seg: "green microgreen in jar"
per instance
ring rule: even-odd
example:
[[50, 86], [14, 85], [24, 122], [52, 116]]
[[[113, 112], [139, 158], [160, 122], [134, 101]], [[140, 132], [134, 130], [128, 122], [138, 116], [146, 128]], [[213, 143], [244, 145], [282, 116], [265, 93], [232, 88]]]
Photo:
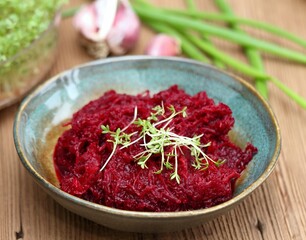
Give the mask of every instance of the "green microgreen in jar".
[[20, 0], [0, 0], [0, 62], [5, 61], [16, 54], [21, 50], [30, 45], [34, 40], [38, 38], [41, 33], [45, 31], [52, 22], [55, 17], [56, 12], [65, 1], [63, 0], [40, 1], [36, 0], [18, 1]]

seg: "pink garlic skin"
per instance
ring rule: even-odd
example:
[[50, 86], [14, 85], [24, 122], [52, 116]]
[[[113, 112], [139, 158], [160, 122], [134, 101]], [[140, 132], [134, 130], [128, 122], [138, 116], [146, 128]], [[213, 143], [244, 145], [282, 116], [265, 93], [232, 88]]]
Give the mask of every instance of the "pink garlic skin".
[[87, 4], [89, 5], [85, 5], [78, 11], [73, 20], [73, 24], [76, 29], [85, 37], [90, 40], [95, 41], [101, 40], [98, 37], [97, 32], [98, 28], [96, 18], [96, 14], [95, 5], [93, 4]]
[[112, 53], [116, 55], [121, 55], [132, 49], [136, 44], [139, 37], [140, 31], [140, 21], [137, 15], [136, 15], [127, 1], [122, 0], [119, 4], [113, 26], [112, 27], [107, 37], [107, 41], [109, 46]]
[[181, 54], [181, 48], [179, 40], [174, 37], [166, 35], [167, 34], [158, 34], [151, 40], [145, 52], [147, 55], [156, 56], [176, 56]]

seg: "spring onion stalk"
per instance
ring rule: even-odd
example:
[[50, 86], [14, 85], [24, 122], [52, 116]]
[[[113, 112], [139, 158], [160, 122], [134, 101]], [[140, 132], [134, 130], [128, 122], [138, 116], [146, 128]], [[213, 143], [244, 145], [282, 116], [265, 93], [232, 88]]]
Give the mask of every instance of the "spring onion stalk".
[[186, 5], [187, 3], [188, 10], [195, 11], [196, 9], [196, 5], [194, 1], [192, 0], [186, 0]]
[[78, 6], [76, 7], [74, 7], [66, 10], [62, 12], [61, 17], [64, 18], [68, 18], [72, 17], [79, 11], [80, 7]]
[[[252, 66], [259, 71], [265, 73], [264, 65], [260, 54], [256, 49], [250, 48], [245, 48], [245, 52], [249, 61], [251, 65]], [[255, 78], [255, 86], [256, 88], [262, 96], [266, 99], [268, 99], [268, 91], [267, 80], [269, 79], [263, 79]]]
[[292, 99], [302, 107], [305, 109], [306, 109], [306, 99], [302, 97], [292, 90], [285, 85], [277, 79], [272, 77], [271, 79], [270, 77], [271, 82], [272, 82], [281, 90]]
[[[258, 50], [252, 48], [246, 47], [244, 47], [244, 51], [247, 57], [250, 64], [256, 69], [260, 71], [265, 72], [264, 67], [261, 56]], [[268, 98], [268, 94], [267, 81], [263, 81], [263, 79], [261, 79], [255, 78], [255, 86], [262, 96], [267, 99]], [[227, 0], [215, 0], [215, 2], [219, 9], [225, 14], [229, 16], [234, 16], [234, 13], [229, 5], [226, 1]], [[230, 27], [234, 30], [238, 32], [244, 33], [239, 27], [236, 23], [230, 23]]]
[[143, 6], [139, 6], [138, 4], [133, 4], [133, 7], [137, 13], [140, 17], [144, 16], [151, 19], [153, 21], [158, 21], [169, 24], [177, 28], [187, 28], [211, 35], [217, 36], [239, 44], [245, 46], [253, 47], [284, 58], [298, 62], [306, 64], [306, 55], [296, 52], [262, 40], [257, 39], [241, 33], [234, 32], [231, 30], [216, 26], [209, 25], [197, 20], [190, 19], [185, 17], [167, 14], [164, 14], [164, 12], [157, 10], [152, 11], [152, 9], [147, 8]]
[[[186, 0], [186, 3], [189, 11], [196, 11], [196, 5], [193, 0]], [[217, 67], [221, 69], [223, 69], [225, 67], [222, 61], [221, 61], [217, 59], [213, 59], [213, 64]], [[213, 45], [213, 44], [208, 37], [204, 34], [201, 35], [202, 40], [211, 45], [212, 47]]]
[[[238, 60], [235, 59], [211, 46], [197, 37], [193, 35], [186, 33], [186, 35], [180, 33], [174, 30], [170, 27], [157, 22], [153, 22], [147, 19], [143, 18], [144, 23], [156, 31], [171, 34], [177, 37], [185, 37], [185, 39], [189, 38], [190, 41], [188, 43], [192, 45], [193, 44], [197, 46], [204, 51], [208, 53], [215, 58], [221, 60], [229, 66], [249, 76], [253, 77], [262, 75], [263, 73]], [[288, 96], [293, 99], [296, 103], [300, 105], [301, 107], [306, 108], [306, 100], [290, 89], [278, 80], [275, 78], [269, 77], [268, 75], [264, 75], [259, 79], [269, 79], [282, 91]], [[189, 56], [187, 48], [184, 53]]]
[[219, 50], [215, 47], [211, 46], [205, 42], [203, 41], [198, 37], [192, 34], [188, 33], [186, 33], [185, 38], [188, 35], [189, 40], [195, 45], [202, 50], [207, 53], [211, 56], [222, 61], [229, 66], [236, 70], [248, 76], [262, 79], [269, 78], [268, 74], [263, 73], [244, 63]]
[[188, 17], [197, 17], [202, 19], [211, 21], [224, 22], [232, 24], [237, 24], [252, 27], [261, 30], [268, 32], [266, 33], [274, 34], [274, 35], [291, 41], [305, 48], [306, 48], [306, 41], [303, 39], [293, 34], [275, 26], [262, 22], [245, 18], [241, 18], [239, 17], [216, 13], [210, 13], [199, 11], [194, 11], [192, 12], [184, 10], [171, 9], [163, 8], [159, 8], [159, 10], [164, 12], [168, 14], [173, 14]]
[[[264, 79], [269, 77], [268, 75], [259, 71], [240, 61], [217, 49], [216, 47], [212, 46], [206, 42], [202, 41], [200, 38], [193, 35], [189, 33], [181, 33], [175, 30], [171, 27], [161, 23], [157, 22], [153, 22], [145, 18], [141, 18], [144, 23], [156, 31], [165, 33], [170, 34], [181, 39], [188, 40], [188, 45], [193, 46], [199, 47], [194, 50], [199, 52], [198, 48], [199, 48], [211, 56], [225, 63], [229, 66], [238, 71], [248, 76], [252, 77], [256, 77]], [[182, 49], [186, 55], [191, 56], [187, 49]]]
[[[226, 63], [234, 69], [238, 70], [243, 73], [254, 78], [255, 76], [250, 75], [256, 72], [259, 75], [264, 73], [249, 66], [240, 61], [235, 59], [228, 55], [219, 51], [216, 49], [212, 50], [207, 44], [197, 37], [192, 35], [188, 35], [190, 40], [201, 49], [204, 51], [212, 53], [215, 57], [222, 59]], [[300, 105], [301, 107], [306, 108], [306, 99], [300, 96], [292, 90], [275, 78], [266, 75], [266, 77], [257, 77], [259, 79], [271, 79], [272, 82], [282, 91], [288, 96], [293, 99], [296, 103]]]
[[[253, 77], [255, 77], [251, 75], [255, 73], [259, 75], [261, 74], [265, 74], [261, 72], [263, 71], [259, 71], [247, 65], [240, 61], [235, 59], [228, 55], [219, 51], [216, 49], [212, 50], [211, 46], [204, 42], [196, 36], [189, 34], [191, 35], [188, 35], [190, 40], [201, 49], [206, 52], [207, 52], [211, 53], [214, 57], [222, 59], [224, 63], [226, 63], [234, 69], [238, 70], [243, 73], [249, 76]], [[258, 77], [258, 79], [271, 79], [272, 82], [282, 91], [288, 96], [293, 99], [296, 103], [300, 105], [301, 107], [306, 108], [306, 99], [300, 96], [292, 90], [275, 78], [266, 75], [266, 77]], [[263, 81], [265, 80], [260, 80]]]
[[[199, 48], [208, 54], [216, 59], [225, 63], [229, 66], [249, 76], [253, 77], [264, 78], [268, 78], [269, 76], [256, 70], [240, 61], [239, 61], [220, 51], [216, 48], [208, 43], [203, 41], [199, 38], [190, 34], [185, 34], [181, 33], [166, 25], [158, 22], [153, 22], [146, 18], [142, 18], [146, 25], [147, 25], [153, 29], [158, 32], [162, 32], [167, 34], [172, 35], [180, 39], [182, 43], [182, 49], [185, 54], [190, 57], [193, 55], [197, 54], [201, 56]], [[192, 49], [191, 54], [188, 50]], [[207, 62], [206, 57], [204, 62]], [[201, 61], [200, 57], [197, 59]], [[194, 47], [196, 45], [198, 48]], [[188, 46], [186, 49], [186, 45]]]

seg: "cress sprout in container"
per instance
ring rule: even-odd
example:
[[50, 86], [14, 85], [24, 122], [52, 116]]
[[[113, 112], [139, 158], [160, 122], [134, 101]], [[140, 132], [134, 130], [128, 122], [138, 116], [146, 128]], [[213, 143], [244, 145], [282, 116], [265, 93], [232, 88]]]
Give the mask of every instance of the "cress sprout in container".
[[54, 61], [56, 50], [58, 33], [57, 28], [60, 20], [58, 12], [59, 7], [63, 2], [62, 0], [44, 1], [31, 0], [22, 2], [16, 0], [12, 1], [5, 0], [0, 2], [0, 16], [1, 14], [0, 24], [0, 109], [11, 104], [19, 99], [42, 79], [45, 74], [49, 71]]

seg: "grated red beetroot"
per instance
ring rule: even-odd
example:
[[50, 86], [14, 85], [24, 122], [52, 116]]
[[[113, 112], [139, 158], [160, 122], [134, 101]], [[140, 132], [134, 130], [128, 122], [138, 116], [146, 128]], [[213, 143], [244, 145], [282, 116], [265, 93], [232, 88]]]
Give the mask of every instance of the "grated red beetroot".
[[[230, 108], [223, 103], [215, 104], [213, 100], [208, 98], [205, 92], [201, 92], [193, 96], [187, 94], [176, 86], [172, 86], [168, 89], [150, 97], [149, 92], [135, 96], [120, 94], [110, 90], [98, 99], [89, 103], [73, 115], [70, 124], [71, 128], [63, 133], [59, 139], [54, 151], [54, 162], [61, 189], [66, 192], [92, 202], [120, 209], [139, 211], [179, 211], [206, 208], [222, 203], [232, 198], [236, 180], [240, 177], [241, 173], [258, 150], [249, 142], [243, 151], [229, 140], [228, 133], [235, 123]], [[172, 105], [179, 110], [187, 105], [187, 118], [177, 115], [172, 122], [173, 132], [182, 136], [191, 137], [202, 134], [201, 143], [211, 142], [210, 146], [204, 149], [205, 153], [213, 159], [223, 159], [227, 161], [218, 167], [211, 162], [207, 170], [200, 171], [191, 166], [194, 160], [187, 149], [178, 152], [178, 170], [181, 180], [179, 185], [175, 180], [170, 180], [170, 174], [174, 171], [165, 169], [161, 174], [153, 173], [160, 169], [160, 156], [151, 157], [147, 163], [148, 169], [142, 169], [135, 161], [132, 156], [144, 150], [138, 143], [121, 150], [117, 148], [116, 152], [104, 170], [100, 172], [100, 168], [112, 152], [113, 144], [107, 141], [109, 134], [102, 134], [101, 125], [109, 125], [112, 131], [127, 126], [133, 119], [135, 106], [137, 106], [139, 118], [146, 119], [152, 111], [153, 106], [161, 105], [162, 101], [165, 107]], [[132, 124], [125, 132], [131, 133], [140, 129]]]

